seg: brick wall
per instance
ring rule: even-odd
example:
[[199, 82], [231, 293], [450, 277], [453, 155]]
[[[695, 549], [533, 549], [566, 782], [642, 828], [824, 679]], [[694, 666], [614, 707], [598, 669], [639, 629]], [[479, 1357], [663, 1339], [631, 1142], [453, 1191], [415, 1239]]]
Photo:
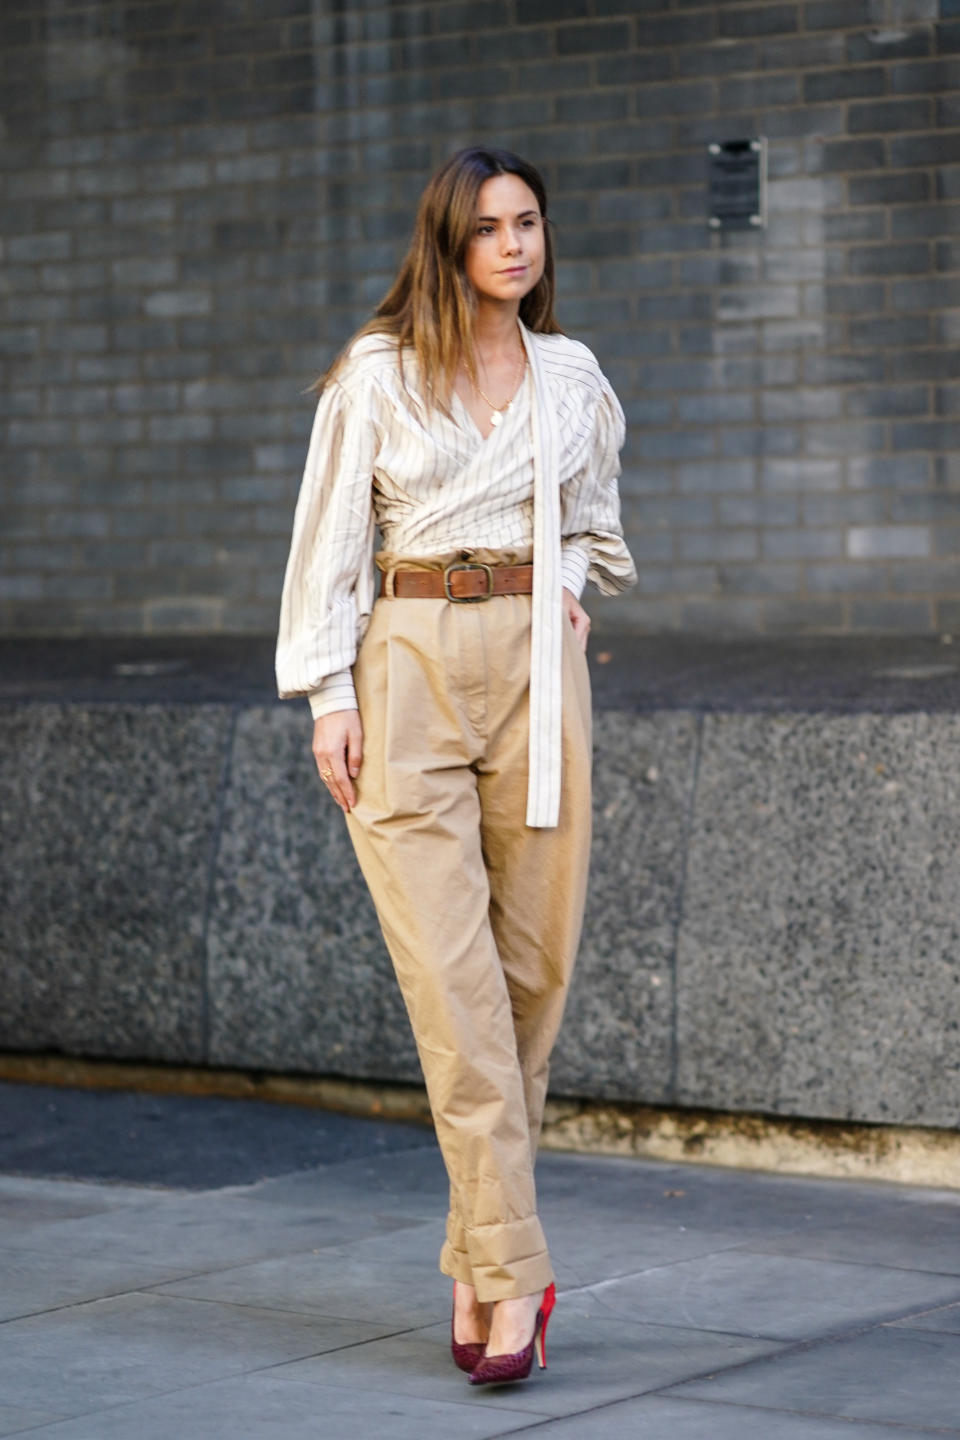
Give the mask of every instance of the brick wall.
[[[960, 0], [809, 0], [805, 3], [700, 3], [696, 0], [490, 0], [338, 4], [293, 0], [5, 0], [2, 11], [0, 360], [5, 447], [0, 492], [0, 628], [9, 632], [272, 630], [313, 403], [302, 391], [385, 289], [406, 242], [421, 183], [450, 149], [478, 138], [512, 146], [542, 166], [553, 194], [565, 328], [592, 345], [619, 390], [631, 425], [622, 487], [626, 525], [642, 578], [638, 589], [603, 612], [654, 629], [818, 630], [952, 628], [960, 612]], [[716, 235], [706, 224], [706, 142], [758, 134], [769, 137], [769, 225], [765, 232]]]

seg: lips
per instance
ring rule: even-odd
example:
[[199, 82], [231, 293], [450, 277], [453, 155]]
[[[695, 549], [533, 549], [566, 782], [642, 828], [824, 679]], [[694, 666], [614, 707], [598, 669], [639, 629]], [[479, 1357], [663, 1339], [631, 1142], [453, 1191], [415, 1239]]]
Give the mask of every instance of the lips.
[[506, 269], [498, 273], [509, 276], [519, 275], [525, 273], [527, 266], [520, 266]]

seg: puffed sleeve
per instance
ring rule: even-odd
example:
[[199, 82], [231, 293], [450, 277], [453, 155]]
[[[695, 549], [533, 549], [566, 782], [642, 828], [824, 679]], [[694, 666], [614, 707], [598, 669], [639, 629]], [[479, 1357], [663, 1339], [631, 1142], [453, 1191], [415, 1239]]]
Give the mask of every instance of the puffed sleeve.
[[617, 594], [637, 582], [636, 570], [623, 536], [617, 480], [621, 471], [619, 453], [625, 439], [625, 418], [619, 402], [607, 379], [598, 369], [599, 393], [596, 397], [590, 443], [586, 448], [584, 463], [561, 487], [562, 584], [579, 598], [587, 578], [604, 594]]
[[372, 475], [378, 443], [370, 386], [333, 382], [324, 389], [317, 405], [294, 519], [292, 539], [283, 586], [275, 666], [279, 698], [307, 695], [314, 716], [357, 706], [350, 669], [369, 620], [373, 602], [372, 556], [374, 525]]

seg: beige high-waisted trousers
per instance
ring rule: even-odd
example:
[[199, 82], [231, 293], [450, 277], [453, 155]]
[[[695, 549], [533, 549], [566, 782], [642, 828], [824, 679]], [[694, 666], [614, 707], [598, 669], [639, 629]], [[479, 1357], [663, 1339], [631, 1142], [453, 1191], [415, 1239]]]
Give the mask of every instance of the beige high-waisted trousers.
[[[358, 859], [374, 900], [413, 1029], [450, 1188], [446, 1239], [439, 1261], [441, 1271], [475, 1287], [482, 1302], [542, 1291], [554, 1275], [536, 1208], [533, 1170], [547, 1085], [549, 1057], [559, 1027], [579, 940], [589, 859], [591, 734], [590, 691], [586, 658], [570, 624], [566, 626], [563, 655], [562, 802], [556, 829], [525, 826], [531, 596], [518, 594], [467, 604], [438, 599], [379, 597], [353, 670], [365, 740], [355, 806], [347, 821]], [[381, 553], [377, 564], [435, 568], [458, 555], [413, 560]], [[523, 563], [530, 552], [474, 550], [470, 557], [490, 562]]]

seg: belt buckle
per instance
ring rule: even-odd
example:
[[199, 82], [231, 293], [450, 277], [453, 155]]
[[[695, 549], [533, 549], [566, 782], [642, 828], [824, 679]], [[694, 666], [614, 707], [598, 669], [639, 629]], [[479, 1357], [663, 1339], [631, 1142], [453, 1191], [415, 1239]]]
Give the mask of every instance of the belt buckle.
[[[482, 562], [453, 562], [446, 567], [443, 572], [444, 590], [447, 599], [454, 603], [474, 603], [487, 600], [493, 597], [494, 591], [494, 575], [492, 566]], [[487, 574], [488, 587], [486, 593], [475, 595], [456, 596], [451, 592], [450, 583], [450, 576], [454, 571], [482, 570]]]

